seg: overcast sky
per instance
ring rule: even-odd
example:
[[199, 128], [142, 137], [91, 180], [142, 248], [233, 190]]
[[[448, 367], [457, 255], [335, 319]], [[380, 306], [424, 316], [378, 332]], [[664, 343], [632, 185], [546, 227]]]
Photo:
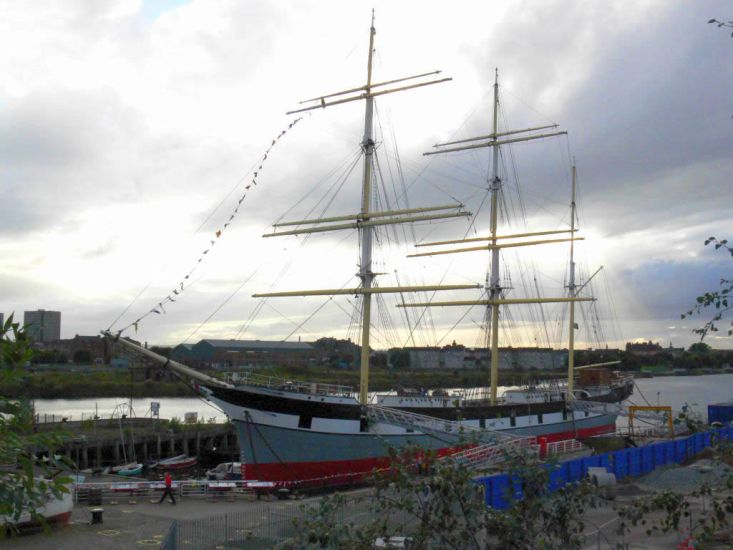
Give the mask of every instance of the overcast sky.
[[[489, 156], [474, 153], [432, 160], [420, 154], [438, 142], [489, 132], [494, 67], [500, 68], [503, 126], [517, 128], [558, 122], [570, 134], [553, 142], [517, 145], [506, 153], [508, 191], [522, 183], [526, 214], [534, 230], [560, 228], [568, 223], [569, 157], [575, 157], [579, 171], [581, 228], [586, 239], [581, 248], [588, 274], [604, 266], [594, 289], [616, 321], [606, 334], [612, 347], [637, 338], [688, 347], [706, 317], [680, 320], [679, 314], [731, 272], [731, 257], [702, 244], [710, 235], [733, 239], [733, 162], [733, 41], [729, 31], [706, 24], [710, 18], [731, 19], [731, 4], [721, 1], [671, 1], [415, 2], [103, 0], [0, 1], [0, 310], [6, 314], [41, 308], [62, 311], [62, 337], [85, 334], [129, 324], [154, 307], [197, 265], [184, 294], [125, 333], [155, 343], [173, 344], [206, 336], [272, 339], [356, 336], [348, 321], [354, 299], [270, 301], [257, 313], [253, 292], [282, 289], [353, 286], [357, 261], [354, 233], [303, 238], [263, 239], [259, 236], [289, 208], [291, 217], [305, 217], [355, 158], [364, 120], [359, 101], [308, 115], [281, 137], [262, 164], [262, 155], [295, 118], [285, 115], [298, 101], [363, 84], [371, 7], [376, 9], [375, 81], [442, 69], [452, 82], [386, 97], [377, 104], [383, 172], [397, 172], [396, 145], [411, 207], [460, 201], [478, 212]], [[377, 266], [391, 275], [398, 268], [402, 283], [482, 283], [487, 258], [405, 261], [409, 248], [387, 247]], [[435, 340], [475, 345], [482, 312], [434, 311]], [[473, 226], [464, 221], [419, 226], [414, 232], [421, 241], [487, 231], [485, 207]], [[562, 292], [563, 273], [544, 265], [567, 254], [555, 248], [532, 257], [548, 277], [540, 283], [548, 294]], [[358, 209], [358, 165], [327, 215], [342, 215]], [[378, 327], [377, 347], [408, 342], [403, 330]], [[231, 225], [217, 238], [257, 169], [259, 174]], [[731, 348], [731, 338], [709, 338], [712, 346]], [[393, 323], [400, 324], [400, 311], [392, 310]]]

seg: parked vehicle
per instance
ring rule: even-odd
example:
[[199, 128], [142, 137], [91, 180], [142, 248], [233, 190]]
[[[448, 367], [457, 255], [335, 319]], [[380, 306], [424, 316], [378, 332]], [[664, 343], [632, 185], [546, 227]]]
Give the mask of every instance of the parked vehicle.
[[239, 462], [228, 462], [224, 463], [221, 463], [206, 472], [207, 479], [212, 480], [241, 480], [242, 478], [241, 468], [242, 464]]

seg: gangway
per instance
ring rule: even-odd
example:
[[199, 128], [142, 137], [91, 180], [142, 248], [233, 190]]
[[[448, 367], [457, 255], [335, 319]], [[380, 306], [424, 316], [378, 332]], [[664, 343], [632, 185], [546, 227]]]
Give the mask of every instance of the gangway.
[[429, 434], [438, 434], [452, 436], [459, 438], [463, 436], [468, 441], [492, 443], [518, 438], [517, 436], [490, 428], [482, 428], [469, 425], [464, 422], [437, 418], [417, 413], [409, 412], [395, 408], [372, 404], [366, 406], [366, 415], [372, 422], [383, 423]]
[[439, 419], [425, 415], [377, 405], [367, 405], [367, 417], [372, 421], [398, 426], [427, 434], [436, 434], [455, 436], [457, 444], [465, 444], [469, 447], [442, 457], [438, 460], [452, 460], [472, 470], [487, 468], [506, 459], [508, 455], [520, 453], [537, 454], [538, 450], [535, 437], [519, 436], [505, 431], [468, 425], [463, 422]]

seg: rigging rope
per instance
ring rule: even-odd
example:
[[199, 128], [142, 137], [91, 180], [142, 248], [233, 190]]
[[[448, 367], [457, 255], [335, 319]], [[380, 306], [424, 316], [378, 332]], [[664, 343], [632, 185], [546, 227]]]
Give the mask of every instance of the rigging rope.
[[[294, 127], [304, 117], [298, 117], [290, 122], [286, 129], [283, 129], [272, 141], [270, 145], [266, 150], [260, 160], [257, 168], [254, 172], [251, 179], [245, 187], [238, 201], [236, 206], [230, 215], [226, 223], [215, 231], [213, 236], [210, 240], [207, 248], [203, 250], [193, 266], [189, 271], [173, 288], [167, 296], [156, 304], [150, 310], [139, 317], [134, 321], [117, 331], [118, 336], [128, 329], [134, 326], [136, 333], [138, 328], [139, 323], [151, 314], [166, 314], [164, 304], [174, 303], [178, 300], [173, 296], [179, 297], [186, 289], [190, 278], [232, 223], [238, 212], [251, 187], [256, 186], [258, 176], [264, 165], [271, 151], [284, 135]], [[107, 329], [111, 330], [114, 323]]]

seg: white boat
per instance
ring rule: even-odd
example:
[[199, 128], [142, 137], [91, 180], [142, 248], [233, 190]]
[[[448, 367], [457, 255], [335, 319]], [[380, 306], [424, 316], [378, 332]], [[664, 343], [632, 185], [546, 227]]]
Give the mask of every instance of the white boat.
[[[49, 492], [46, 496], [43, 503], [36, 509], [36, 513], [42, 517], [47, 523], [67, 524], [71, 516], [73, 509], [73, 496], [71, 491], [61, 494], [58, 498]], [[0, 515], [0, 525], [4, 524], [12, 526], [19, 529], [37, 524], [38, 523], [32, 516], [29, 510], [24, 510], [16, 521], [8, 516]]]

